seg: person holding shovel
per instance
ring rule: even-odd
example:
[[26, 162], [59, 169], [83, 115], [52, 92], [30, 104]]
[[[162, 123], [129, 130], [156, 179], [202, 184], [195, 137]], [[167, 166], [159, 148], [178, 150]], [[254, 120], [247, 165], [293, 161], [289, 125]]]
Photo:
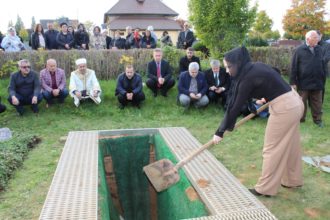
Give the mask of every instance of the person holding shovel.
[[263, 152], [263, 163], [261, 176], [253, 189], [249, 189], [251, 193], [257, 196], [272, 196], [276, 195], [281, 185], [284, 187], [299, 187], [303, 185], [302, 174], [301, 151], [299, 127], [301, 118], [304, 110], [304, 105], [296, 91], [291, 88], [273, 68], [265, 64], [258, 62], [255, 63], [251, 62], [250, 55], [245, 47], [240, 47], [232, 50], [226, 53], [224, 59], [224, 65], [232, 78], [232, 83], [229, 95], [228, 106], [223, 119], [213, 138], [214, 143], [217, 144], [223, 139], [224, 132], [233, 130], [236, 120], [244, 103], [253, 98], [264, 98], [269, 104], [269, 110], [270, 114], [267, 125], [265, 134]]

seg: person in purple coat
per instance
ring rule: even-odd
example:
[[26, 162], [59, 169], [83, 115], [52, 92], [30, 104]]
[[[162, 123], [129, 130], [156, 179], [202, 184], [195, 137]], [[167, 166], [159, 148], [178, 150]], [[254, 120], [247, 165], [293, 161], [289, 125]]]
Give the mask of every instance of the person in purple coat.
[[56, 60], [52, 59], [48, 59], [46, 64], [46, 68], [40, 71], [41, 92], [43, 96], [47, 102], [46, 107], [50, 107], [48, 106], [52, 104], [54, 99], [58, 99], [59, 103], [63, 103], [65, 98], [68, 96], [68, 91], [66, 87], [66, 79], [64, 70], [61, 69], [57, 67], [57, 65]]

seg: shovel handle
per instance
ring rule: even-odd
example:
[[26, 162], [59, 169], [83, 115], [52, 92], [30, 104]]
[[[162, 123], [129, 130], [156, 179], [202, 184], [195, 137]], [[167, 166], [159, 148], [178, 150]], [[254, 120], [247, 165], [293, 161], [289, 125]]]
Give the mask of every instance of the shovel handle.
[[[209, 141], [200, 148], [182, 160], [174, 166], [174, 169], [177, 170], [188, 162], [194, 157], [200, 153], [214, 144], [214, 142], [212, 138], [210, 141]], [[269, 102], [267, 102], [258, 109], [257, 109], [256, 113], [251, 113], [236, 123], [234, 129], [238, 128], [239, 127], [252, 118], [256, 115], [265, 110], [269, 106]], [[226, 130], [225, 135], [227, 132]]]

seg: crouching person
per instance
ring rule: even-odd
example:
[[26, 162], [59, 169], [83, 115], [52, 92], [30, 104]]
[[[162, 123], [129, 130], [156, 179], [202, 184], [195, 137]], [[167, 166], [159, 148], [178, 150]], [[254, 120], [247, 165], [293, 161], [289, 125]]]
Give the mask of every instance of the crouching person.
[[44, 98], [47, 102], [46, 107], [48, 108], [52, 103], [53, 105], [54, 99], [58, 99], [58, 103], [63, 103], [65, 98], [68, 96], [68, 91], [66, 88], [66, 80], [65, 73], [63, 69], [57, 68], [57, 65], [56, 60], [52, 59], [48, 59], [46, 64], [46, 68], [42, 70], [41, 71], [40, 73], [41, 91]]
[[19, 115], [22, 116], [24, 112], [23, 105], [30, 105], [34, 113], [39, 113], [38, 104], [42, 101], [42, 96], [40, 92], [40, 83], [38, 75], [35, 71], [31, 70], [30, 61], [23, 59], [18, 62], [19, 71], [11, 75], [10, 82], [8, 90], [9, 94], [8, 100], [10, 104], [14, 106]]
[[140, 104], [144, 99], [145, 101], [145, 95], [143, 92], [142, 79], [140, 75], [134, 72], [134, 70], [133, 66], [129, 64], [125, 68], [125, 72], [120, 74], [118, 77], [117, 81], [117, 85], [115, 93], [116, 97], [117, 96], [119, 103], [119, 108], [122, 109], [130, 102], [135, 106], [140, 109]]
[[89, 99], [93, 100], [98, 105], [101, 101], [100, 94], [101, 96], [101, 89], [98, 81], [95, 74], [95, 71], [87, 68], [87, 62], [85, 58], [81, 58], [81, 59], [76, 60], [77, 70], [76, 70], [71, 73], [70, 82], [70, 94], [73, 98], [74, 100], [74, 104], [78, 107], [80, 104], [81, 100]]
[[199, 65], [197, 62], [193, 62], [189, 64], [189, 71], [183, 72], [180, 75], [178, 87], [179, 93], [179, 102], [183, 107], [187, 108], [189, 107], [192, 102], [196, 108], [207, 106], [209, 102], [209, 100], [206, 94], [208, 87], [206, 80], [206, 79], [203, 73], [199, 71]]

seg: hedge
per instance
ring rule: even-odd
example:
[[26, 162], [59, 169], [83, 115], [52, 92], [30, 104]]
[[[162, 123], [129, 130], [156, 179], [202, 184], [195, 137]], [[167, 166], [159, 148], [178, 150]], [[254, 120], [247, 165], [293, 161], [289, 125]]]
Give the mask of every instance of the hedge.
[[13, 135], [13, 138], [7, 141], [0, 142], [0, 191], [4, 190], [11, 176], [16, 169], [21, 166], [29, 150], [33, 148], [37, 144], [40, 142], [40, 139], [33, 136], [28, 135], [24, 134]]
[[[116, 78], [120, 73], [124, 71], [124, 63], [121, 63], [121, 60], [126, 59], [126, 60], [133, 59], [133, 65], [138, 72], [145, 74], [147, 64], [152, 58], [152, 50], [144, 49], [134, 49], [130, 50], [91, 50], [85, 51], [77, 50], [63, 51], [65, 50], [43, 51], [27, 51], [11, 53], [0, 52], [0, 77], [8, 77], [10, 73], [16, 71], [16, 61], [24, 58], [30, 60], [33, 69], [38, 72], [44, 68], [47, 59], [54, 58], [58, 63], [58, 67], [63, 68], [65, 71], [68, 77], [75, 68], [75, 60], [82, 57], [86, 58], [88, 63], [88, 68], [94, 69], [98, 77], [98, 78], [107, 80]], [[251, 47], [249, 50], [254, 61], [260, 61], [269, 64], [278, 68], [285, 74], [288, 73], [291, 58], [293, 50], [292, 48], [257, 47]], [[176, 49], [173, 47], [164, 47], [164, 58], [169, 61], [174, 70], [174, 73], [178, 73], [178, 65], [180, 57], [185, 55], [185, 51]], [[203, 68], [208, 68], [208, 62], [201, 52], [196, 53], [202, 58]]]

